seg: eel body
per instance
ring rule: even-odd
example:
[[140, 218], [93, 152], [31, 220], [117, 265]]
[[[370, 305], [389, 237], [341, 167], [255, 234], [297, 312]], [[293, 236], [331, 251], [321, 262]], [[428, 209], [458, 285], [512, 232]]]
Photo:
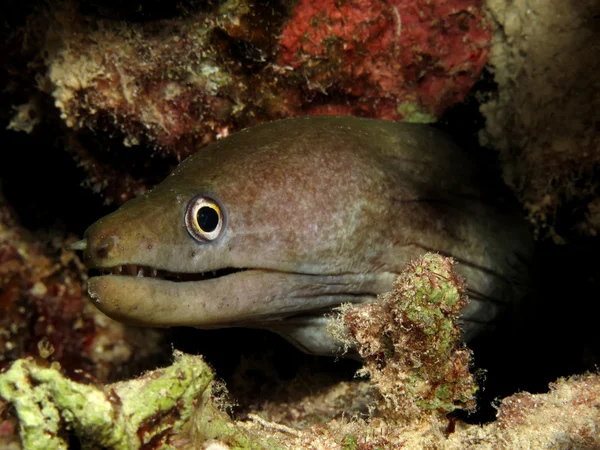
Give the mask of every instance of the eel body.
[[336, 353], [338, 345], [325, 331], [324, 313], [345, 302], [371, 302], [377, 295], [391, 290], [393, 282], [409, 261], [427, 251], [437, 251], [457, 259], [460, 273], [466, 278], [471, 301], [463, 312], [467, 340], [495, 319], [504, 307], [518, 301], [530, 247], [529, 235], [518, 215], [501, 206], [468, 157], [445, 135], [427, 126], [358, 118], [329, 116], [286, 119], [247, 129], [214, 143], [182, 162], [172, 174], [150, 192], [132, 200], [88, 228], [81, 243], [86, 265], [110, 274], [89, 278], [89, 292], [98, 308], [114, 319], [133, 324], [163, 327], [186, 326], [205, 328], [240, 326], [267, 328], [278, 332], [304, 350], [319, 354]]

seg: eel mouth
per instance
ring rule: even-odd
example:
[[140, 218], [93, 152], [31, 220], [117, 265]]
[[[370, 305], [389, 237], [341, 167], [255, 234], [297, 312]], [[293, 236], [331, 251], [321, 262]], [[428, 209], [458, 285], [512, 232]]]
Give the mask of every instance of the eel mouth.
[[372, 301], [377, 293], [388, 291], [395, 278], [390, 274], [360, 274], [314, 275], [248, 268], [240, 269], [227, 268], [203, 273], [176, 273], [138, 265], [128, 264], [101, 269], [96, 267], [96, 272], [105, 272], [105, 276], [93, 276], [88, 281], [88, 291], [95, 305], [104, 313], [116, 320], [130, 324], [162, 327], [175, 326], [192, 326], [202, 328], [211, 328], [268, 324], [296, 315], [314, 311], [321, 311], [348, 302]]
[[187, 282], [211, 280], [235, 273], [246, 271], [247, 269], [226, 268], [203, 272], [194, 273], [178, 272], [173, 272], [161, 269], [157, 269], [152, 267], [134, 264], [124, 264], [106, 268], [91, 269], [89, 273], [91, 277], [109, 275], [142, 278], [146, 277], [168, 281], [177, 282]]

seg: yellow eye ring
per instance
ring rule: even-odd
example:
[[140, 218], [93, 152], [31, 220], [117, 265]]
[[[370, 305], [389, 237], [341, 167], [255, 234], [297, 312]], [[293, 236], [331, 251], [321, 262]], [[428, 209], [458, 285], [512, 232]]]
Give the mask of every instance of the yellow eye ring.
[[223, 210], [218, 202], [214, 199], [206, 195], [202, 194], [193, 198], [188, 204], [185, 214], [185, 225], [188, 232], [192, 237], [201, 242], [213, 241], [218, 238], [223, 228], [224, 222], [224, 217]]

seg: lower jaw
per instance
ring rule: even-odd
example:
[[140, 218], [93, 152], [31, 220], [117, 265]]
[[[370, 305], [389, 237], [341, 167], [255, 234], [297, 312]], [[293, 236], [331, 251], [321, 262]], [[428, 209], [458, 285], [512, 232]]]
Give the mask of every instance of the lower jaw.
[[238, 326], [268, 322], [300, 314], [325, 310], [345, 302], [360, 302], [372, 300], [376, 294], [390, 289], [393, 279], [380, 283], [376, 280], [362, 280], [350, 275], [328, 276], [307, 275], [257, 270], [242, 270], [219, 277], [195, 281], [176, 282], [156, 278], [108, 275], [90, 278], [88, 285], [90, 295], [99, 309], [113, 319], [130, 324], [160, 327], [179, 326], [189, 326], [203, 328]]

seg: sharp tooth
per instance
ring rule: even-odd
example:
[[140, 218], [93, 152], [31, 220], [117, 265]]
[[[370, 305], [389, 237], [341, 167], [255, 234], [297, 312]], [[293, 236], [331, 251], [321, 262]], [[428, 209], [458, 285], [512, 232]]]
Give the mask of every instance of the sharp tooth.
[[116, 272], [117, 274], [121, 274], [123, 269], [121, 265], [120, 265], [116, 267]]
[[157, 269], [153, 269], [152, 272], [152, 277], [155, 278], [157, 277], [157, 273], [158, 273]]
[[217, 273], [217, 272], [218, 271], [214, 270], [212, 271], [213, 277], [216, 277]]
[[144, 272], [143, 268], [141, 268], [138, 270], [137, 277], [144, 277]]

